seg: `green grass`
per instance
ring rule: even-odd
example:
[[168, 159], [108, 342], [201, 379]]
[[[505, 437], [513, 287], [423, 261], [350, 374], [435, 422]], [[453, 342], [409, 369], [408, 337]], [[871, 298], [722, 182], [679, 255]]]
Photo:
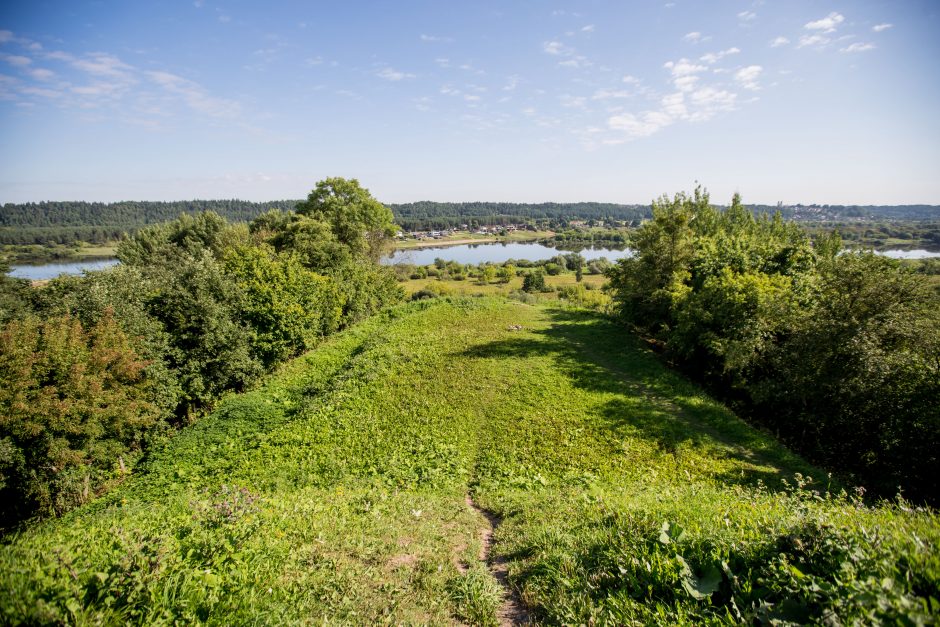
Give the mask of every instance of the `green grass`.
[[[521, 290], [524, 277], [516, 276], [507, 283], [494, 282], [481, 285], [476, 278], [469, 278], [461, 280], [443, 279], [432, 277], [420, 279], [408, 279], [401, 283], [407, 294], [412, 294], [422, 290], [428, 290], [450, 296], [509, 296], [512, 292]], [[545, 280], [547, 287], [558, 288], [577, 285], [574, 272], [567, 272], [555, 276], [547, 275]], [[584, 274], [582, 280], [582, 284], [593, 289], [599, 289], [607, 281], [604, 275], [594, 275]], [[550, 299], [558, 296], [550, 293], [544, 297]]]
[[550, 624], [695, 624], [780, 619], [822, 622], [830, 611], [844, 622], [868, 623], [937, 611], [940, 527], [933, 512], [909, 510], [904, 503], [872, 507], [856, 499], [813, 494], [804, 477], [825, 477], [664, 366], [623, 329], [591, 313], [555, 305], [532, 306], [496, 298], [421, 301], [402, 306], [333, 338], [272, 376], [263, 388], [225, 399], [213, 413], [154, 452], [139, 474], [87, 506], [9, 537], [0, 549], [0, 623], [416, 624], [495, 624], [500, 589], [479, 559], [482, 516], [465, 505], [465, 494], [504, 520], [495, 533], [495, 555], [508, 560], [510, 580], [539, 622]]

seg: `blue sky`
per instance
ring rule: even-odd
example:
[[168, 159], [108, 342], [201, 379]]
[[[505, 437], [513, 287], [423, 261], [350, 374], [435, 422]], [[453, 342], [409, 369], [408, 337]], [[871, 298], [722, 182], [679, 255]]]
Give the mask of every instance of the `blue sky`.
[[928, 1], [730, 0], [603, 2], [266, 2], [195, 0], [163, 2], [5, 1], [0, 8], [0, 201], [231, 198], [258, 200], [304, 197], [317, 180], [330, 176], [356, 177], [382, 201], [602, 201], [640, 203], [702, 183], [722, 203], [738, 190], [749, 203], [940, 203], [940, 3]]

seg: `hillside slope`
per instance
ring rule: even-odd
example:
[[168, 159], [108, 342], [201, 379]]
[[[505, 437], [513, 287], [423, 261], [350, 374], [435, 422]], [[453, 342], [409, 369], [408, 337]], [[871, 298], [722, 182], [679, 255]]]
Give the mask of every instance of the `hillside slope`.
[[[755, 619], [873, 621], [902, 614], [926, 619], [937, 610], [940, 526], [931, 512], [903, 511], [904, 504], [869, 509], [856, 500], [812, 494], [806, 476], [820, 474], [664, 367], [625, 331], [600, 317], [576, 310], [532, 306], [500, 299], [413, 302], [362, 324], [285, 367], [259, 390], [226, 399], [213, 414], [185, 431], [152, 456], [144, 471], [85, 508], [7, 539], [0, 549], [0, 615], [3, 623], [46, 623], [377, 624], [495, 623], [512, 619], [493, 571], [505, 566], [510, 585], [536, 621], [548, 623], [719, 623]], [[496, 525], [491, 547], [485, 536]]]

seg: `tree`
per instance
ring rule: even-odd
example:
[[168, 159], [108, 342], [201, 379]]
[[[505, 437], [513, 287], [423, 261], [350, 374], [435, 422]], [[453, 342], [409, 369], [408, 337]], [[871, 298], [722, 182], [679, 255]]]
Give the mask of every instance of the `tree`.
[[365, 257], [373, 261], [378, 260], [395, 234], [394, 217], [391, 211], [372, 197], [368, 190], [361, 187], [357, 180], [334, 177], [318, 182], [315, 188], [308, 196], [307, 200], [298, 204], [296, 210], [297, 214], [327, 224], [338, 242], [344, 245], [355, 255]]
[[499, 282], [505, 284], [509, 283], [516, 274], [516, 267], [512, 264], [505, 264], [499, 271]]
[[104, 478], [125, 470], [131, 462], [128, 455], [140, 450], [147, 433], [160, 421], [161, 411], [150, 402], [149, 382], [143, 374], [147, 364], [139, 358], [109, 311], [88, 331], [75, 318], [67, 315], [42, 321], [33, 317], [8, 323], [0, 333], [0, 492], [0, 513], [6, 522], [37, 512], [46, 515], [56, 514], [89, 499]]
[[252, 345], [254, 353], [268, 369], [303, 350], [313, 347], [318, 339], [336, 330], [339, 324], [344, 302], [339, 289], [331, 278], [314, 273], [303, 266], [294, 253], [278, 255], [269, 247], [241, 246], [230, 251], [226, 256], [225, 269], [234, 279], [244, 296], [239, 302], [237, 317], [253, 330]]
[[543, 272], [540, 270], [536, 270], [526, 274], [523, 280], [522, 290], [529, 293], [546, 291], [545, 281]]

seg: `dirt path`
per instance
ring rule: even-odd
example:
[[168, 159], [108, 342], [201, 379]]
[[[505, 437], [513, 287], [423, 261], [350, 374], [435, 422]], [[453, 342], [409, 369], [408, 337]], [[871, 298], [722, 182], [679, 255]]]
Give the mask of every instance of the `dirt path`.
[[508, 576], [508, 563], [503, 557], [492, 558], [491, 551], [494, 541], [493, 536], [495, 531], [502, 522], [501, 518], [490, 512], [479, 507], [468, 493], [465, 497], [466, 505], [481, 515], [487, 524], [479, 530], [481, 543], [479, 559], [484, 563], [503, 589], [503, 601], [497, 613], [497, 620], [502, 627], [533, 624], [529, 614], [516, 591], [509, 585]]

